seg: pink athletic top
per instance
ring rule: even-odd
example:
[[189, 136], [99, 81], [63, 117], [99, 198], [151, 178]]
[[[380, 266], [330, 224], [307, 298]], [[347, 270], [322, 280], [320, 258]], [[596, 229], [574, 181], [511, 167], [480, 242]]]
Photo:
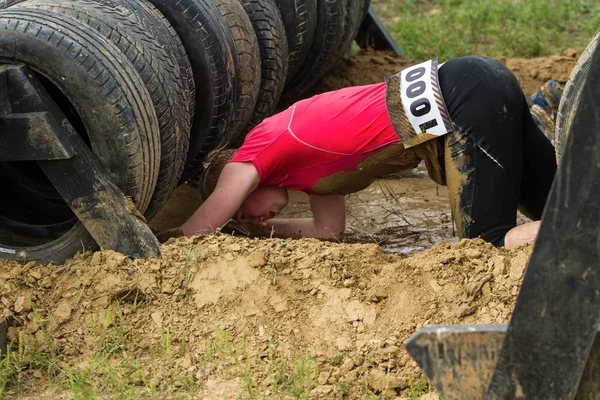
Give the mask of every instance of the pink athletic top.
[[281, 186], [316, 194], [347, 194], [363, 189], [380, 175], [417, 166], [419, 159], [413, 151], [408, 151], [402, 146], [389, 118], [386, 108], [386, 83], [380, 83], [371, 85], [352, 87], [322, 94], [296, 103], [286, 110], [266, 119], [248, 134], [243, 144], [229, 162], [252, 162], [260, 175], [260, 186]]

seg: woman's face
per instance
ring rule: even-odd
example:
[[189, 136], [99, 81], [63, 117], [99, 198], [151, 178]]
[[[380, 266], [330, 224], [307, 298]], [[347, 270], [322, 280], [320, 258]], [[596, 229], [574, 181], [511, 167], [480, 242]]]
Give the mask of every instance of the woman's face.
[[288, 203], [288, 198], [287, 189], [279, 187], [260, 187], [256, 189], [247, 197], [234, 217], [235, 220], [241, 223], [251, 223], [262, 226], [266, 226], [268, 220], [276, 217]]

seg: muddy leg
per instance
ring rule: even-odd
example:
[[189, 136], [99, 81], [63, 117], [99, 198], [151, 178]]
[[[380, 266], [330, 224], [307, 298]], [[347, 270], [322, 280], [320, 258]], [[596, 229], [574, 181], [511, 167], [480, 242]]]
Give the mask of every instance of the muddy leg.
[[466, 238], [480, 237], [498, 246], [504, 245], [504, 235], [516, 225], [516, 212], [521, 193], [523, 161], [524, 110], [527, 110], [525, 98], [515, 77], [507, 68], [498, 62], [484, 57], [464, 57], [447, 61], [440, 70], [440, 84], [456, 130], [445, 137], [445, 167], [452, 208], [459, 236]]

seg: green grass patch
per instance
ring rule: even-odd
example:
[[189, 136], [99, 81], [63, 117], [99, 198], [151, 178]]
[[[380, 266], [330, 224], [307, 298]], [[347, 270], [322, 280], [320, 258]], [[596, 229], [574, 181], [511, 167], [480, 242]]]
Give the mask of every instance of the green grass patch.
[[[95, 318], [92, 328], [92, 334], [99, 339], [90, 358], [69, 361], [69, 364], [59, 361], [61, 357], [54, 349], [53, 342], [42, 347], [35, 345], [27, 346], [22, 339], [10, 346], [7, 355], [0, 357], [0, 397], [7, 395], [19, 396], [41, 392], [46, 384], [74, 399], [83, 400], [102, 398], [137, 399], [191, 398], [197, 393], [202, 381], [209, 378], [228, 380], [238, 378], [242, 381], [238, 395], [240, 399], [256, 399], [281, 398], [308, 399], [311, 391], [317, 386], [318, 366], [314, 358], [300, 355], [290, 358], [278, 354], [276, 346], [269, 338], [266, 353], [257, 352], [253, 345], [245, 341], [234, 343], [230, 338], [228, 332], [217, 328], [203, 343], [201, 355], [190, 364], [195, 366], [194, 371], [189, 371], [190, 363], [184, 364], [184, 359], [190, 355], [189, 342], [184, 338], [179, 338], [174, 344], [172, 334], [167, 328], [156, 342], [143, 354], [137, 354], [131, 343], [137, 340], [129, 330], [126, 318], [121, 306], [110, 306], [103, 318]], [[350, 388], [340, 388], [340, 392], [346, 393]]]
[[410, 396], [411, 400], [415, 400], [419, 399], [424, 395], [432, 391], [433, 389], [428, 381], [425, 376], [421, 374], [418, 378], [412, 381], [407, 391], [409, 396]]
[[596, 0], [373, 0], [373, 7], [384, 22], [406, 55], [418, 61], [429, 59], [436, 55], [442, 60], [471, 54], [529, 58], [547, 55], [573, 48], [580, 52], [584, 49], [595, 31], [600, 27], [600, 3]]

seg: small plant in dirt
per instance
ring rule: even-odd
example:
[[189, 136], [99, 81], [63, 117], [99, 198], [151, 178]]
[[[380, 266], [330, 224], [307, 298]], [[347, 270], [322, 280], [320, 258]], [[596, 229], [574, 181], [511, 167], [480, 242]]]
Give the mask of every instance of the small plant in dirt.
[[100, 327], [96, 324], [94, 324], [99, 331], [98, 336], [100, 337], [97, 354], [102, 355], [110, 356], [116, 353], [120, 353], [126, 350], [126, 336], [127, 332], [123, 325], [123, 316], [122, 309], [119, 305], [113, 306], [112, 305], [108, 307], [105, 319]]
[[425, 377], [425, 376], [421, 374], [415, 380], [414, 378], [407, 390], [409, 395], [412, 400], [416, 400], [421, 398], [424, 395], [432, 391], [432, 388], [429, 382]]
[[57, 353], [51, 338], [45, 331], [41, 330], [40, 335], [44, 341], [42, 345], [34, 341], [28, 342], [24, 339], [23, 334], [19, 334], [17, 340], [10, 343], [4, 355], [0, 354], [0, 398], [6, 393], [17, 394], [26, 391], [30, 388], [30, 384], [34, 381], [34, 376], [45, 374], [50, 377], [56, 375], [60, 369], [57, 357]]
[[344, 354], [338, 353], [340, 354], [333, 355], [335, 356], [329, 358], [324, 361], [324, 364], [330, 365], [336, 367], [337, 367], [341, 366], [344, 360]]
[[343, 399], [350, 395], [351, 390], [351, 386], [349, 383], [345, 382], [337, 382], [335, 385], [335, 393], [338, 398], [342, 398]]

